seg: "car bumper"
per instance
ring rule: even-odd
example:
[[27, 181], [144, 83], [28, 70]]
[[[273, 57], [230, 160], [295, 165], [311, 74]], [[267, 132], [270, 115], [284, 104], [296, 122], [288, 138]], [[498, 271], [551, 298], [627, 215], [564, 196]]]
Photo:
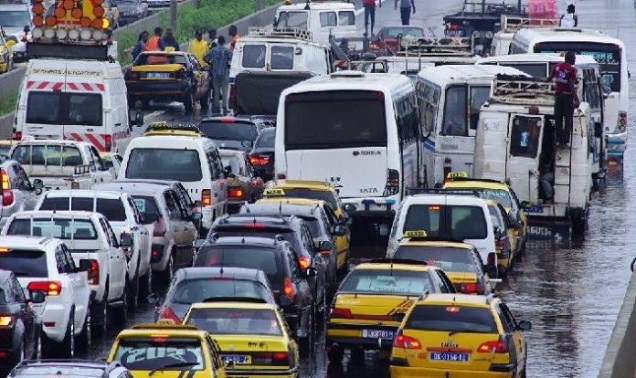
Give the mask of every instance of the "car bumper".
[[337, 344], [342, 348], [352, 348], [357, 347], [365, 349], [384, 350], [391, 350], [393, 339], [391, 338], [370, 338], [362, 337], [362, 329], [368, 329], [392, 331], [394, 335], [397, 330], [397, 326], [393, 327], [366, 325], [351, 325], [329, 324], [327, 328], [326, 346]]
[[228, 199], [227, 206], [227, 212], [231, 214], [238, 213], [241, 207], [246, 201], [241, 199], [242, 200], [234, 200]]
[[388, 218], [393, 219], [395, 215], [395, 210], [399, 205], [399, 198], [396, 194], [395, 196], [385, 197], [350, 198], [343, 198], [342, 201], [344, 207], [350, 217], [363, 218]]
[[414, 377], [441, 378], [445, 378], [449, 377], [456, 378], [496, 378], [513, 377], [512, 373], [508, 372], [495, 372], [487, 371], [483, 372], [475, 371], [469, 371], [450, 369], [437, 369], [402, 366], [392, 366], [390, 368], [390, 376], [393, 378], [399, 378], [403, 377], [408, 378]]
[[126, 82], [127, 91], [129, 96], [132, 96], [146, 98], [155, 98], [164, 100], [175, 99], [181, 99], [190, 88], [189, 84], [186, 82], [178, 80], [154, 80], [156, 81], [148, 80], [143, 81]]
[[51, 303], [47, 302], [42, 315], [42, 330], [49, 340], [59, 343], [63, 341], [69, 319], [69, 313], [70, 309], [67, 309], [65, 305], [61, 304]]
[[290, 368], [292, 369], [280, 370], [259, 370], [257, 371], [236, 369], [238, 370], [230, 369], [226, 369], [226, 373], [228, 377], [239, 377], [243, 378], [262, 377], [278, 378], [282, 378], [297, 377], [297, 368]]

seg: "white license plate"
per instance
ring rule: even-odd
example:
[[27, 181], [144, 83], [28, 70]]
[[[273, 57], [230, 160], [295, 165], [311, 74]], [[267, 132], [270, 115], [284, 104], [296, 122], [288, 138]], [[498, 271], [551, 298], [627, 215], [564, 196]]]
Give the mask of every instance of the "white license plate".
[[444, 32], [446, 37], [464, 37], [464, 31], [462, 30], [445, 30]]
[[170, 74], [169, 73], [157, 72], [151, 72], [147, 73], [147, 78], [169, 78], [170, 76]]
[[251, 364], [251, 356], [247, 355], [221, 355], [221, 359], [226, 363], [228, 362], [232, 362], [236, 364]]
[[430, 352], [429, 355], [430, 360], [440, 361], [461, 362], [468, 362], [469, 358], [469, 353], [447, 352]]
[[364, 329], [362, 332], [362, 337], [364, 338], [381, 339], [392, 339], [394, 335], [394, 331], [388, 330], [382, 330]]

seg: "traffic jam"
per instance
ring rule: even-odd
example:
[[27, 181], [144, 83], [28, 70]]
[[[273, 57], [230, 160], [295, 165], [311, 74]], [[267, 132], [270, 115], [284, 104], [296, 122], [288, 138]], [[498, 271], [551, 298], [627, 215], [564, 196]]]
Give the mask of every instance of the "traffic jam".
[[[295, 377], [328, 376], [360, 376], [371, 358], [390, 377], [527, 377], [530, 349], [524, 334], [533, 328], [499, 293], [533, 241], [570, 240], [585, 236], [591, 196], [609, 173], [621, 171], [627, 136], [628, 80], [626, 50], [620, 40], [537, 11], [535, 0], [526, 7], [498, 6], [473, 10], [467, 0], [461, 13], [446, 15], [443, 37], [419, 26], [383, 26], [368, 38], [359, 38], [353, 3], [330, 0], [280, 5], [272, 28], [252, 27], [234, 42], [226, 74], [228, 86], [216, 94], [219, 68], [188, 51], [142, 51], [128, 68], [118, 63], [93, 4], [58, 2], [45, 23], [39, 22], [26, 45], [28, 62], [17, 105], [12, 139], [0, 141], [0, 176], [2, 200], [0, 224], [0, 375], [14, 377], [53, 376], [151, 377]], [[180, 102], [186, 114], [205, 113], [196, 123], [146, 120], [148, 111], [158, 101]], [[352, 256], [359, 243], [373, 244], [382, 257]], [[97, 345], [102, 345], [101, 360], [83, 358]], [[149, 308], [151, 315], [140, 321], [139, 312]], [[70, 19], [90, 19], [89, 27]]]

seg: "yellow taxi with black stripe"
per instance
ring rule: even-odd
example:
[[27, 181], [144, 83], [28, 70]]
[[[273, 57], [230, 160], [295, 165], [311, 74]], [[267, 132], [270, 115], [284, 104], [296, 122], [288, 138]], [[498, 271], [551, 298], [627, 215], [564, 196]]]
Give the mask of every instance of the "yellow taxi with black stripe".
[[423, 261], [429, 265], [436, 266], [442, 269], [453, 283], [458, 292], [469, 294], [487, 295], [493, 292], [495, 284], [501, 280], [491, 279], [485, 271], [483, 262], [477, 249], [472, 245], [458, 240], [427, 238], [425, 231], [407, 231], [393, 256], [395, 258]]
[[107, 362], [118, 362], [129, 370], [134, 378], [146, 378], [151, 376], [155, 378], [226, 378], [225, 364], [220, 357], [220, 349], [217, 342], [210, 337], [209, 333], [187, 325], [176, 325], [170, 322], [136, 325], [119, 333], [112, 347]]
[[445, 189], [461, 190], [463, 189], [477, 192], [481, 198], [495, 200], [499, 202], [504, 207], [508, 214], [515, 230], [516, 246], [515, 255], [524, 251], [527, 238], [528, 219], [513, 189], [506, 183], [494, 180], [484, 179], [469, 178], [466, 172], [450, 172], [443, 187]]
[[527, 321], [517, 321], [510, 310], [499, 298], [492, 296], [478, 296], [462, 294], [430, 294], [421, 299], [408, 311], [401, 324], [394, 339], [390, 362], [391, 378], [411, 377], [450, 378], [521, 378], [526, 376], [527, 347], [522, 331], [530, 330], [531, 324]]
[[305, 198], [323, 200], [329, 204], [339, 219], [344, 222], [348, 219], [347, 213], [345, 212], [338, 192], [337, 185], [333, 185], [323, 181], [301, 180], [272, 180], [267, 183], [266, 189], [265, 198], [274, 197]]
[[252, 300], [244, 299], [238, 300], [234, 298], [219, 298], [212, 301], [193, 304], [185, 315], [183, 323], [192, 325], [209, 332], [218, 343], [221, 351], [221, 358], [227, 366], [227, 373], [229, 377], [298, 377], [299, 356], [297, 343], [292, 336], [279, 307], [256, 299]]
[[390, 259], [384, 259], [359, 264], [345, 277], [334, 297], [328, 321], [326, 345], [329, 361], [336, 363], [341, 362], [345, 349], [351, 349], [351, 359], [358, 362], [364, 358], [364, 350], [390, 350], [392, 340], [403, 315], [424, 293], [454, 293], [455, 289], [452, 283], [441, 269], [419, 261]]

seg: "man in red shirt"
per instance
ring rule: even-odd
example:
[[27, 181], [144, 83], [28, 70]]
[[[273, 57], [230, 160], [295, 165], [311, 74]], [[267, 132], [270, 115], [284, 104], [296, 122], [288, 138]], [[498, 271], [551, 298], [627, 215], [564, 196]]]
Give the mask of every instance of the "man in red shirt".
[[574, 107], [578, 107], [579, 101], [576, 91], [577, 75], [577, 71], [574, 67], [575, 61], [575, 53], [569, 50], [565, 55], [565, 60], [554, 67], [548, 80], [554, 80], [556, 85], [555, 94], [555, 103], [554, 112], [556, 132], [556, 142], [563, 148], [569, 148], [570, 139], [573, 126], [573, 115]]

